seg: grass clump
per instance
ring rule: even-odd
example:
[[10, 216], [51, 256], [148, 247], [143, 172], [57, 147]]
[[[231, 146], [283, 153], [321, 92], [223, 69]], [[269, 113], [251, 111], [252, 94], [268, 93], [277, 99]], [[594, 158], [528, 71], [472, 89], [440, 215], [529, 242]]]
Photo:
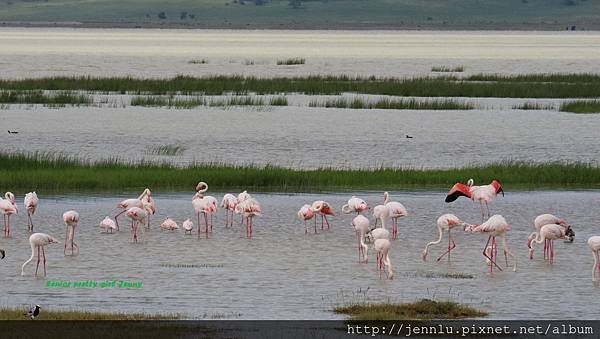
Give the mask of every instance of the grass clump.
[[[81, 311], [69, 310], [65, 311], [42, 309], [36, 320], [173, 320], [182, 319], [181, 314], [159, 314], [129, 313], [111, 313], [101, 312]], [[4, 307], [0, 309], [0, 320], [26, 320], [30, 318], [23, 314], [28, 312], [24, 309], [10, 308]]]
[[434, 66], [431, 68], [431, 72], [464, 72], [465, 68], [464, 66], [457, 66], [453, 67], [447, 66]]
[[181, 145], [168, 144], [166, 145], [152, 146], [147, 148], [147, 154], [173, 156], [182, 155], [186, 149], [186, 147]]
[[312, 101], [309, 103], [309, 107], [327, 107], [359, 109], [401, 109], [424, 110], [469, 110], [475, 107], [469, 103], [463, 103], [448, 99], [444, 100], [435, 100], [421, 101], [414, 99], [397, 99], [383, 98], [373, 102], [371, 102], [358, 98], [351, 99], [340, 98], [336, 99], [330, 99], [323, 101]]
[[552, 104], [543, 104], [535, 102], [526, 102], [524, 103], [519, 105], [515, 105], [514, 104], [513, 109], [526, 110], [554, 110], [555, 106]]
[[450, 301], [440, 302], [427, 299], [423, 299], [413, 303], [406, 303], [394, 304], [390, 303], [374, 304], [369, 303], [335, 307], [334, 312], [336, 313], [349, 315], [351, 320], [416, 320], [439, 319], [457, 319], [481, 317], [486, 317], [488, 313], [475, 309], [469, 306]]
[[26, 91], [16, 90], [7, 90], [3, 91], [0, 91], [0, 103], [9, 104], [42, 104], [50, 106], [79, 105], [88, 105], [93, 102], [92, 97], [88, 95], [79, 94], [66, 91], [63, 92], [46, 94], [41, 90]]
[[194, 59], [196, 60], [191, 60], [187, 62], [190, 64], [206, 64], [209, 62], [205, 59]]
[[202, 97], [199, 96], [191, 98], [176, 98], [172, 96], [167, 97], [159, 96], [138, 96], [133, 98], [130, 103], [133, 106], [161, 107], [175, 108], [180, 109], [189, 109], [204, 105], [206, 104], [206, 100]]
[[297, 58], [292, 58], [277, 60], [277, 65], [298, 65], [305, 64], [305, 58], [295, 57]]
[[261, 106], [265, 105], [263, 98], [251, 96], [231, 96], [224, 99], [213, 99], [208, 102], [208, 106], [214, 107], [233, 106]]
[[278, 97], [273, 97], [269, 100], [269, 104], [272, 106], [286, 106], [288, 105], [288, 101], [286, 97], [284, 96], [276, 96]]
[[577, 101], [573, 101], [567, 102], [561, 104], [559, 110], [563, 112], [569, 112], [583, 114], [600, 113], [600, 100], [581, 100]]

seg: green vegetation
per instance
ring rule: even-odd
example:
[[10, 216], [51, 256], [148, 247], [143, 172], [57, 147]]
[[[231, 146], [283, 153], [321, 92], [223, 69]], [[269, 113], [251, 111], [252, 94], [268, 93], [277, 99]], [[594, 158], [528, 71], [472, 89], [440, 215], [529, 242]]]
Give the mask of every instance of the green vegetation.
[[453, 67], [447, 66], [435, 66], [431, 68], [432, 73], [433, 72], [464, 72], [465, 69], [464, 66], [457, 66]]
[[309, 107], [328, 107], [362, 109], [402, 109], [425, 110], [469, 110], [475, 107], [469, 103], [461, 103], [454, 100], [430, 100], [426, 101], [411, 99], [398, 99], [382, 98], [374, 102], [370, 102], [359, 98], [350, 99], [342, 98], [337, 99], [329, 99], [323, 102], [319, 101], [312, 101], [309, 103]]
[[367, 303], [336, 307], [334, 309], [335, 313], [345, 314], [349, 315], [351, 320], [414, 320], [437, 319], [457, 319], [483, 317], [487, 316], [487, 313], [459, 303], [447, 301], [445, 302], [440, 302], [427, 299], [423, 299], [413, 303], [392, 304], [392, 303], [375, 304]]
[[206, 100], [202, 97], [184, 98], [176, 98], [172, 96], [167, 97], [155, 96], [137, 96], [137, 97], [132, 98], [130, 105], [135, 106], [162, 107], [185, 109], [189, 109], [204, 105], [206, 104]]
[[543, 104], [535, 102], [526, 102], [524, 103], [519, 105], [515, 105], [514, 104], [513, 109], [527, 110], [554, 110], [555, 106], [552, 104]]
[[600, 100], [580, 100], [578, 101], [573, 101], [562, 103], [560, 106], [560, 111], [567, 112], [577, 113], [582, 114], [596, 113], [600, 113]]
[[216, 190], [235, 189], [243, 188], [256, 191], [277, 191], [286, 192], [371, 189], [438, 189], [447, 190], [457, 181], [473, 178], [477, 182], [487, 182], [494, 178], [499, 180], [506, 190], [514, 189], [567, 188], [600, 188], [600, 166], [586, 163], [551, 163], [509, 162], [453, 169], [433, 169], [429, 170], [404, 168], [342, 169], [324, 168], [313, 170], [299, 170], [269, 166], [235, 166], [217, 163], [198, 163], [183, 167], [160, 163], [143, 162], [127, 163], [112, 159], [99, 162], [91, 162], [64, 155], [43, 153], [19, 154], [0, 153], [0, 187], [10, 187], [15, 190], [42, 189], [52, 191], [67, 191], [74, 190], [85, 191], [136, 190], [146, 187], [174, 190], [184, 190], [196, 184], [200, 177]]
[[298, 58], [291, 58], [280, 60], [277, 61], [277, 65], [298, 65], [305, 64], [305, 58], [300, 58], [296, 57]]
[[173, 156], [182, 155], [186, 149], [186, 147], [181, 145], [173, 145], [170, 144], [166, 145], [152, 146], [147, 148], [147, 154], [160, 155]]
[[69, 92], [63, 92], [47, 94], [40, 90], [27, 91], [13, 90], [0, 91], [0, 103], [9, 104], [42, 104], [50, 106], [79, 105], [90, 105], [93, 101], [91, 96]]
[[520, 98], [593, 98], [600, 97], [600, 75], [590, 74], [537, 74], [510, 76], [489, 75], [480, 74], [466, 77], [449, 76], [414, 78], [396, 78], [333, 76], [286, 77], [266, 78], [235, 76], [217, 76], [199, 77], [179, 76], [167, 79], [146, 79], [127, 77], [110, 77], [106, 78], [88, 77], [56, 77], [32, 79], [0, 80], [0, 90], [25, 91], [48, 90], [151, 94], [201, 94], [206, 95], [243, 94], [253, 93], [262, 94], [303, 93], [309, 95], [337, 95], [348, 92], [354, 93], [420, 97], [497, 97]]
[[191, 60], [187, 62], [190, 64], [206, 64], [209, 62], [205, 59], [194, 59], [196, 60]]
[[[50, 310], [44, 308], [37, 319], [42, 320], [175, 320], [183, 318], [180, 314], [164, 314], [166, 315], [135, 313], [110, 313], [100, 312], [80, 311], [70, 310], [66, 311]], [[26, 320], [29, 318], [23, 314], [27, 313], [27, 309], [8, 308], [4, 307], [0, 309], [0, 320]]]
[[230, 96], [223, 99], [213, 99], [208, 102], [208, 106], [214, 107], [241, 106], [261, 106], [265, 105], [263, 98], [254, 96]]
[[278, 96], [270, 99], [269, 104], [272, 106], [286, 106], [288, 105], [288, 101], [286, 97], [284, 96]]

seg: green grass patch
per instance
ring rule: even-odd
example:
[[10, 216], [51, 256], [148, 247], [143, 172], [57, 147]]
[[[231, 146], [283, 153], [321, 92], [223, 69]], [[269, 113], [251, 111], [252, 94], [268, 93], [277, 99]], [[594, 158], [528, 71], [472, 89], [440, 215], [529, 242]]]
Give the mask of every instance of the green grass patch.
[[378, 304], [366, 303], [335, 307], [334, 312], [336, 313], [349, 315], [351, 320], [417, 320], [440, 319], [456, 319], [484, 317], [488, 315], [487, 313], [473, 308], [469, 306], [450, 301], [440, 302], [427, 299], [423, 299], [413, 303], [386, 303]]
[[46, 94], [41, 90], [24, 91], [20, 90], [2, 90], [0, 93], [0, 103], [7, 104], [41, 104], [51, 106], [78, 105], [88, 105], [93, 102], [92, 97], [88, 95], [74, 93], [66, 91], [57, 93]]
[[554, 110], [555, 106], [552, 104], [544, 104], [533, 102], [525, 102], [525, 103], [513, 106], [513, 109], [528, 110]]
[[250, 96], [230, 96], [223, 99], [213, 99], [208, 102], [208, 106], [214, 107], [241, 106], [261, 106], [265, 105], [264, 99], [260, 97]]
[[269, 100], [269, 104], [272, 106], [286, 106], [288, 105], [288, 101], [286, 97], [284, 96], [276, 96], [278, 97], [274, 97]]
[[175, 145], [170, 144], [166, 145], [152, 146], [147, 148], [147, 154], [173, 156], [182, 155], [186, 149], [186, 147], [181, 145]]
[[453, 66], [455, 67], [447, 66], [434, 66], [431, 68], [431, 72], [464, 72], [465, 68], [464, 66]]
[[160, 107], [176, 108], [181, 109], [189, 109], [204, 105], [206, 104], [206, 98], [198, 96], [190, 98], [176, 98], [172, 96], [167, 97], [161, 96], [137, 96], [132, 99], [130, 104], [133, 106]]
[[309, 103], [309, 107], [327, 107], [359, 109], [402, 109], [425, 110], [469, 110], [475, 107], [469, 103], [463, 103], [448, 99], [440, 100], [425, 100], [427, 101], [412, 99], [397, 99], [383, 98], [373, 102], [359, 98], [350, 99], [342, 98], [330, 99], [323, 101], [314, 100]]
[[297, 192], [386, 189], [390, 190], [411, 189], [436, 189], [447, 190], [456, 182], [471, 178], [478, 182], [488, 182], [493, 179], [499, 180], [507, 191], [512, 189], [569, 188], [600, 188], [600, 169], [597, 165], [588, 163], [541, 163], [508, 161], [494, 164], [448, 169], [385, 168], [351, 169], [322, 168], [312, 170], [292, 169], [273, 166], [239, 166], [217, 163], [196, 163], [183, 167], [179, 167], [165, 163], [147, 162], [124, 162], [117, 159], [109, 159], [97, 162], [87, 161], [64, 155], [48, 153], [36, 153], [22, 154], [0, 153], [0, 187], [10, 187], [15, 190], [82, 191], [95, 191], [136, 190], [146, 187], [167, 190], [185, 190], [195, 185], [200, 177], [218, 191], [243, 188], [256, 191]]
[[[181, 314], [161, 314], [127, 313], [114, 313], [98, 312], [67, 310], [68, 311], [51, 310], [45, 309], [43, 305], [40, 314], [36, 319], [39, 320], [173, 320], [182, 319]], [[9, 308], [5, 307], [0, 308], [0, 320], [25, 320], [30, 319], [23, 313], [27, 313], [28, 309]]]
[[295, 58], [291, 58], [279, 60], [277, 60], [277, 65], [298, 65], [305, 64], [305, 58], [301, 58], [297, 57]]
[[577, 101], [573, 101], [562, 103], [559, 110], [565, 112], [569, 112], [583, 114], [587, 114], [600, 113], [600, 100], [581, 100]]

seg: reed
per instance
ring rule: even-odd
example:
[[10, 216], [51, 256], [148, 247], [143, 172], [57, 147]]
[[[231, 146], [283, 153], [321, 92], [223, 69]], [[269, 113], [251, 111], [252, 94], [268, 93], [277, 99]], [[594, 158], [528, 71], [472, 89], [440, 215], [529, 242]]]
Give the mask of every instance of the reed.
[[182, 155], [187, 148], [186, 147], [181, 145], [167, 144], [168, 145], [164, 145], [152, 146], [147, 148], [147, 154], [158, 155], [173, 156]]
[[40, 90], [27, 91], [17, 90], [2, 90], [0, 93], [0, 103], [9, 104], [41, 104], [54, 106], [67, 105], [88, 105], [93, 102], [92, 97], [88, 95], [66, 92], [53, 93], [47, 94]]
[[209, 101], [207, 105], [213, 107], [242, 106], [261, 106], [265, 105], [263, 98], [252, 96], [230, 96], [223, 99], [214, 99]]
[[298, 65], [305, 64], [305, 58], [295, 57], [296, 58], [291, 58], [279, 60], [277, 60], [277, 65]]
[[431, 72], [464, 72], [465, 68], [464, 66], [453, 66], [455, 67], [447, 66], [434, 66], [431, 68]]
[[187, 62], [190, 64], [206, 64], [209, 62], [205, 59], [194, 59], [196, 60], [191, 60]]
[[485, 182], [495, 178], [502, 183], [505, 189], [576, 188], [600, 188], [600, 166], [588, 163], [540, 163], [508, 161], [494, 164], [447, 169], [383, 168], [348, 169], [323, 168], [311, 170], [283, 168], [269, 165], [263, 166], [248, 165], [238, 166], [219, 163], [194, 163], [184, 167], [179, 167], [165, 163], [144, 161], [136, 162], [125, 162], [118, 159], [109, 159], [95, 162], [66, 155], [49, 153], [0, 153], [0, 187], [9, 187], [16, 192], [33, 189], [53, 191], [133, 191], [146, 187], [167, 190], [186, 190], [196, 184], [199, 178], [211, 183], [211, 187], [217, 190], [245, 189], [257, 191], [298, 192], [385, 189], [389, 190], [412, 189], [435, 189], [446, 190], [456, 182], [472, 178], [477, 182]]
[[171, 96], [167, 97], [161, 96], [137, 96], [132, 98], [130, 104], [133, 106], [162, 107], [174, 108], [181, 109], [189, 109], [204, 105], [206, 105], [206, 101], [205, 97], [197, 96], [189, 98], [178, 98]]
[[284, 96], [276, 96], [278, 97], [273, 97], [269, 100], [269, 104], [272, 106], [286, 106], [288, 105], [288, 101], [286, 97]]
[[587, 114], [600, 113], [600, 100], [580, 100], [576, 101], [565, 102], [561, 104], [559, 110], [565, 112], [569, 112], [581, 114]]
[[528, 110], [554, 110], [555, 106], [552, 104], [543, 104], [535, 102], [525, 102], [525, 103], [513, 106], [513, 109]]
[[460, 319], [467, 318], [484, 317], [488, 315], [487, 313], [473, 308], [469, 306], [449, 301], [440, 302], [427, 299], [423, 299], [413, 303], [383, 303], [379, 304], [371, 303], [361, 303], [335, 307], [333, 311], [337, 313], [349, 315], [351, 320], [414, 320], [437, 319]]
[[401, 109], [424, 110], [469, 110], [474, 108], [473, 104], [469, 103], [463, 103], [448, 99], [440, 100], [427, 100], [405, 99], [397, 99], [383, 98], [372, 102], [359, 98], [350, 99], [342, 98], [335, 99], [330, 99], [323, 101], [314, 100], [309, 103], [309, 107], [330, 107], [341, 108], [364, 109]]

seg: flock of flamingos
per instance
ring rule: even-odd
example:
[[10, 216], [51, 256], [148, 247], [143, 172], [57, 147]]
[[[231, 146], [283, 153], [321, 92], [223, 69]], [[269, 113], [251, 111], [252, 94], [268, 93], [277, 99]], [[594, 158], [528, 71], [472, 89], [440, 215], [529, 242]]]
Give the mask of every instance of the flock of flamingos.
[[[501, 241], [507, 267], [509, 255], [514, 262], [513, 271], [517, 269], [517, 260], [507, 246], [505, 235], [511, 227], [502, 215], [490, 215], [488, 203], [500, 193], [505, 195], [499, 182], [494, 179], [489, 185], [475, 186], [472, 178], [466, 184], [456, 183], [447, 194], [445, 201], [449, 203], [463, 196], [479, 203], [481, 209], [482, 223], [478, 225], [466, 223], [453, 214], [444, 214], [437, 219], [438, 239], [427, 243], [422, 253], [422, 260], [426, 260], [430, 246], [439, 244], [442, 240], [444, 233], [448, 233], [448, 244], [446, 250], [437, 258], [438, 262], [446, 255], [450, 261], [451, 252], [456, 246], [450, 232], [457, 226], [470, 233], [482, 233], [489, 236], [482, 252], [490, 271], [503, 269], [497, 264], [497, 237]], [[381, 278], [383, 271], [388, 279], [393, 279], [394, 274], [389, 255], [392, 240], [396, 239], [398, 234], [398, 219], [410, 215], [400, 202], [391, 201], [388, 192], [384, 192], [384, 204], [375, 206], [372, 210], [375, 223], [372, 228], [368, 218], [360, 214], [371, 209], [365, 201], [355, 196], [351, 197], [346, 204], [342, 206], [342, 212], [346, 214], [356, 213], [351, 224], [357, 234], [358, 263], [367, 263], [369, 243], [377, 254], [376, 268]], [[119, 231], [118, 217], [124, 213], [131, 221], [131, 242], [138, 242], [138, 233], [149, 227], [149, 219], [155, 212], [154, 201], [150, 190], [146, 189], [136, 198], [123, 200], [116, 205], [120, 211], [113, 219], [108, 216], [98, 224], [106, 232]], [[553, 262], [554, 258], [553, 241], [561, 239], [572, 242], [575, 235], [570, 225], [563, 219], [550, 214], [542, 214], [534, 219], [534, 231], [528, 237], [529, 256], [533, 259], [533, 245], [544, 243], [544, 259]], [[226, 220], [225, 227], [232, 227], [234, 214], [241, 214], [241, 223], [246, 227], [246, 236], [251, 239], [253, 231], [253, 217], [262, 215], [259, 202], [245, 191], [236, 196], [232, 194], [225, 194], [220, 206], [225, 209]], [[29, 239], [32, 252], [31, 256], [22, 266], [22, 275], [25, 275], [25, 268], [37, 255], [36, 276], [41, 262], [46, 276], [46, 258], [44, 249], [46, 245], [59, 242], [55, 238], [45, 233], [33, 233], [32, 217], [37, 207], [39, 200], [35, 192], [26, 193], [24, 201], [28, 219], [28, 231], [32, 233]], [[212, 217], [217, 212], [218, 202], [216, 198], [205, 194], [208, 189], [207, 183], [201, 182], [196, 186], [196, 193], [191, 200], [196, 216], [198, 240], [203, 232], [207, 239], [212, 231]], [[308, 221], [314, 218], [314, 232], [317, 233], [317, 216], [321, 217], [321, 229], [330, 227], [327, 216], [336, 216], [330, 203], [320, 200], [301, 207], [297, 214], [300, 220], [304, 221], [306, 234], [309, 229]], [[66, 235], [64, 245], [64, 255], [77, 255], [80, 249], [74, 240], [79, 214], [73, 210], [63, 213], [63, 220], [66, 226]], [[4, 199], [0, 198], [0, 212], [4, 217], [4, 238], [10, 237], [10, 216], [18, 212], [15, 195], [7, 191]], [[588, 239], [588, 244], [594, 255], [594, 265], [592, 271], [592, 279], [597, 282], [600, 271], [600, 236], [593, 236]], [[180, 227], [168, 216], [161, 224], [163, 230], [174, 230]], [[181, 225], [187, 235], [193, 232], [194, 225], [191, 219], [187, 219]], [[388, 220], [392, 221], [391, 232], [385, 227]], [[0, 259], [4, 258], [6, 252], [0, 248]], [[201, 229], [201, 216], [204, 220], [204, 233]], [[381, 227], [377, 227], [377, 222], [381, 222]]]

